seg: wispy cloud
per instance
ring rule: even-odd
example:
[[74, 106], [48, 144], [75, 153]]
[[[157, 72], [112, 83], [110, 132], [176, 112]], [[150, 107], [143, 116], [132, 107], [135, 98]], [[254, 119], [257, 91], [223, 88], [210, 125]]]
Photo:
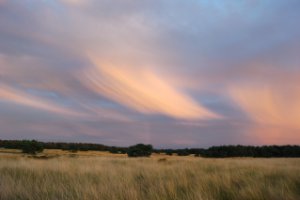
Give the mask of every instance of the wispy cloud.
[[185, 94], [168, 83], [154, 72], [146, 70], [136, 70], [134, 71], [129, 68], [120, 68], [123, 66], [115, 66], [109, 63], [105, 63], [93, 56], [90, 56], [91, 60], [95, 67], [85, 72], [85, 82], [87, 86], [96, 92], [124, 105], [143, 113], [150, 113], [163, 114], [174, 118], [191, 119], [203, 119], [218, 118], [219, 116], [199, 104], [186, 94]]
[[230, 93], [233, 99], [240, 108], [249, 116], [252, 121], [251, 125], [244, 131], [256, 138], [257, 143], [264, 144], [297, 144], [300, 140], [300, 135], [296, 133], [300, 132], [300, 125], [299, 121], [300, 117], [300, 95], [299, 88], [296, 83], [291, 85], [289, 84], [279, 86], [277, 82], [272, 85], [268, 85], [260, 83], [262, 84], [249, 84], [231, 87]]
[[231, 93], [232, 97], [237, 104], [254, 120], [259, 123], [263, 124], [278, 125], [289, 127], [295, 127], [300, 128], [300, 122], [299, 124], [300, 114], [300, 93], [299, 89], [296, 85], [292, 87], [281, 87], [271, 86], [260, 84], [262, 85], [256, 85], [236, 86], [231, 89]]
[[63, 115], [72, 116], [82, 116], [82, 114], [81, 114], [63, 106], [56, 104], [45, 99], [28, 94], [26, 92], [19, 90], [13, 88], [8, 86], [0, 85], [0, 100], [10, 102], [35, 108]]

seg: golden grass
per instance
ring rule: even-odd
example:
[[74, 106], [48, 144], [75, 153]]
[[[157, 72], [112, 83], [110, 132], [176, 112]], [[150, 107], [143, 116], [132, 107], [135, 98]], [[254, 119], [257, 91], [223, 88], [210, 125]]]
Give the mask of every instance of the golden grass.
[[90, 200], [94, 199], [113, 200], [140, 200], [189, 199], [193, 200], [226, 199], [248, 200], [246, 199], [269, 199], [274, 200], [287, 199], [296, 200], [300, 199], [300, 159], [261, 159], [247, 158], [225, 159], [210, 159], [189, 157], [165, 156], [155, 155], [151, 158], [110, 157], [109, 153], [98, 155], [99, 152], [79, 152], [77, 157], [71, 157], [58, 150], [46, 150], [47, 154], [60, 154], [60, 157], [43, 160], [20, 156], [9, 159], [0, 154], [0, 199], [38, 199], [71, 199]]

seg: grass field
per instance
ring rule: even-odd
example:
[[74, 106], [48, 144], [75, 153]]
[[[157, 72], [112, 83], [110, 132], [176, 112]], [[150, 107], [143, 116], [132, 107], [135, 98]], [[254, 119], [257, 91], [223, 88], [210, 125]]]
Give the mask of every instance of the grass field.
[[257, 199], [261, 200], [265, 199], [276, 200], [287, 199], [296, 200], [300, 199], [300, 159], [265, 159], [251, 158], [217, 159], [155, 155], [150, 158], [128, 158], [124, 155], [114, 155], [103, 152], [83, 152], [73, 153], [56, 150], [46, 150], [44, 155], [52, 159], [38, 158], [31, 158], [22, 154], [16, 150], [0, 150], [0, 200], [21, 199], [34, 199], [38, 200], [45, 199], [71, 199], [90, 200], [94, 199], [109, 200], [139, 200], [190, 199], [195, 200], [224, 199], [243, 200]]

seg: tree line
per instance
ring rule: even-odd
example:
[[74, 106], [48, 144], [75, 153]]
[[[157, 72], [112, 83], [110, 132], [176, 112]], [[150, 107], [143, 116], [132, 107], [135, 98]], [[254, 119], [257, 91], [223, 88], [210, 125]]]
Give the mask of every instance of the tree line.
[[59, 149], [63, 150], [76, 152], [77, 151], [87, 151], [91, 150], [96, 151], [108, 151], [112, 153], [126, 153], [127, 151], [127, 147], [122, 147], [108, 146], [100, 144], [90, 143], [76, 143], [56, 142], [42, 142], [34, 140], [0, 140], [0, 148], [15, 149], [22, 149], [27, 145], [24, 145], [29, 143], [36, 144], [36, 143], [44, 147], [42, 148], [45, 149]]
[[278, 146], [280, 145], [260, 146], [253, 146], [233, 145], [226, 145], [222, 146], [214, 146], [207, 149], [198, 148], [174, 149], [176, 150], [171, 149], [167, 149], [155, 150], [160, 153], [160, 152], [165, 153], [169, 155], [176, 154], [180, 156], [185, 156], [192, 155], [204, 157], [222, 158], [231, 157], [300, 157], [300, 145], [284, 145]]
[[29, 153], [33, 154], [44, 151], [42, 149], [58, 149], [70, 151], [74, 152], [79, 151], [87, 151], [91, 150], [98, 151], [108, 151], [115, 154], [125, 154], [127, 153], [129, 157], [150, 156], [153, 153], [157, 153], [170, 155], [187, 156], [192, 155], [202, 157], [224, 158], [229, 157], [300, 157], [300, 145], [284, 145], [280, 146], [276, 145], [266, 146], [247, 146], [237, 145], [215, 146], [206, 149], [200, 148], [171, 149], [153, 149], [152, 145], [139, 144], [128, 147], [124, 147], [108, 146], [100, 144], [88, 143], [75, 143], [53, 142], [41, 142], [33, 140], [0, 140], [0, 148], [17, 149], [21, 149], [25, 153]]

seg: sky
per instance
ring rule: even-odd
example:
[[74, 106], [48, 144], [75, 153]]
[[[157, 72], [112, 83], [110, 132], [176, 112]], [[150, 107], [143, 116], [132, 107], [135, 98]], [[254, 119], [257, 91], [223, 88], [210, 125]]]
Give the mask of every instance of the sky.
[[209, 147], [215, 145], [241, 144], [246, 145], [300, 144], [300, 1], [296, 0], [164, 0], [158, 1], [144, 0], [0, 0], [0, 139], [35, 139], [43, 141], [68, 142], [89, 142], [120, 146], [126, 146], [138, 143], [149, 143], [159, 148]]

